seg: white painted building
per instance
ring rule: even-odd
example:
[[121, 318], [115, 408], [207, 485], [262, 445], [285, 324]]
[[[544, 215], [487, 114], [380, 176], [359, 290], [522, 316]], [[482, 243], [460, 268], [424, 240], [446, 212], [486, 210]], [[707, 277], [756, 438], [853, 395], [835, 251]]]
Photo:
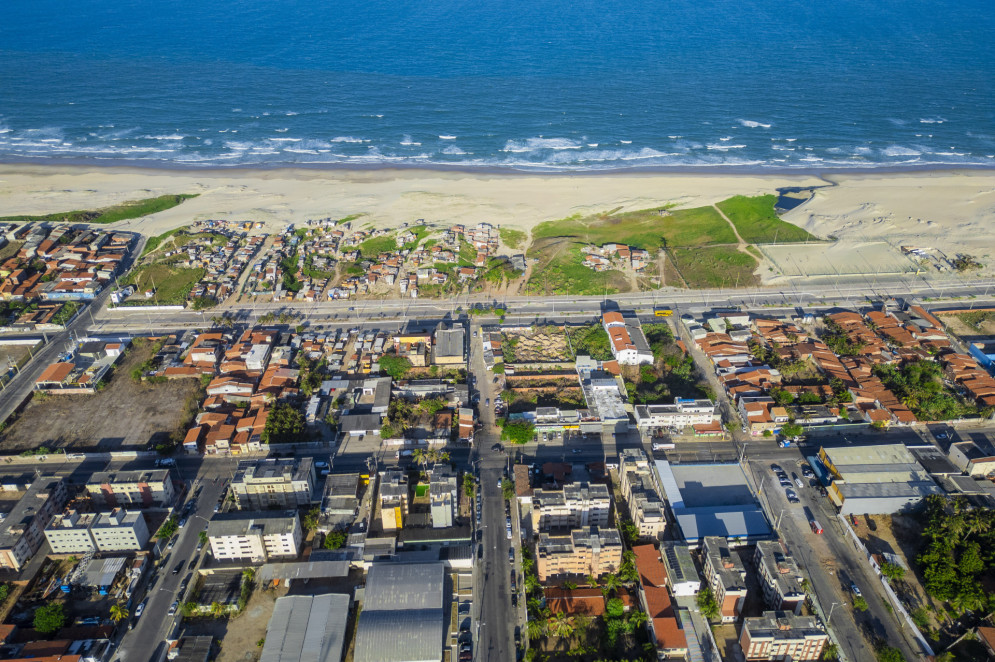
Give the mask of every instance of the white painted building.
[[212, 555], [219, 561], [246, 561], [261, 563], [274, 558], [294, 559], [299, 556], [303, 535], [301, 524], [296, 511], [248, 512], [242, 510], [213, 516], [209, 523], [207, 533]]
[[715, 417], [716, 404], [709, 399], [691, 399], [677, 398], [673, 404], [643, 405], [638, 405], [633, 409], [637, 427], [644, 430], [659, 428], [681, 428], [712, 423]]

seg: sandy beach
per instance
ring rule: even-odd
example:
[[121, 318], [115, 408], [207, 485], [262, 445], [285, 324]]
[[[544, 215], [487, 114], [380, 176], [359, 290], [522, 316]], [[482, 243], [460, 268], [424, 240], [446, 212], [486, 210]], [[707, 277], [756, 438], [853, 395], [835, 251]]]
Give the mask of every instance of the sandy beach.
[[161, 194], [196, 193], [200, 195], [177, 207], [148, 217], [119, 223], [117, 227], [155, 234], [202, 219], [217, 218], [262, 221], [270, 228], [311, 219], [362, 214], [361, 224], [390, 227], [422, 218], [431, 224], [492, 222], [526, 230], [543, 221], [608, 210], [634, 210], [669, 204], [688, 207], [714, 203], [731, 196], [773, 193], [778, 188], [820, 186], [812, 200], [785, 214], [783, 218], [821, 237], [837, 237], [842, 242], [879, 242], [939, 249], [948, 254], [963, 252], [977, 256], [991, 271], [995, 246], [995, 172], [982, 170], [816, 175], [623, 173], [619, 174], [551, 175], [477, 173], [411, 169], [340, 170], [292, 169], [252, 170], [182, 170], [26, 165], [0, 165], [0, 215], [49, 213], [77, 209], [90, 209]]

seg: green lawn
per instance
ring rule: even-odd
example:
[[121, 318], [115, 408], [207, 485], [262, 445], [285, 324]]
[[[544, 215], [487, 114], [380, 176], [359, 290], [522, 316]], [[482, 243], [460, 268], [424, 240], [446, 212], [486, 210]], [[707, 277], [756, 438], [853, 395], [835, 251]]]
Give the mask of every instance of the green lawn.
[[363, 242], [358, 245], [358, 249], [364, 259], [369, 259], [377, 257], [381, 253], [394, 251], [398, 249], [396, 238], [394, 234], [389, 234], [384, 236], [374, 237]]
[[752, 197], [735, 196], [717, 204], [718, 208], [732, 221], [743, 240], [748, 243], [781, 243], [819, 240], [800, 227], [781, 220], [773, 210], [778, 197], [772, 194]]
[[680, 248], [669, 251], [682, 275], [690, 288], [708, 288], [744, 286], [758, 284], [752, 272], [757, 268], [757, 260], [750, 255], [738, 252], [734, 246], [713, 246], [696, 248]]
[[127, 278], [122, 280], [122, 285], [134, 284], [136, 288], [136, 294], [138, 298], [132, 300], [146, 302], [141, 293], [154, 287], [156, 291], [156, 297], [147, 301], [149, 305], [155, 304], [162, 305], [181, 305], [186, 303], [187, 296], [193, 287], [205, 275], [206, 270], [202, 268], [183, 268], [162, 264], [152, 264], [134, 270]]
[[92, 223], [105, 224], [144, 216], [166, 210], [181, 204], [184, 200], [195, 197], [197, 194], [180, 194], [178, 195], [165, 195], [147, 199], [131, 201], [100, 209], [84, 211], [80, 210], [33, 216], [27, 215], [20, 215], [0, 217], [0, 222], [39, 222]]
[[511, 249], [518, 249], [523, 246], [528, 235], [523, 231], [510, 228], [500, 228], [499, 233], [501, 241]]
[[[181, 231], [185, 231], [188, 227], [184, 226], [184, 227], [173, 229], [156, 236], [149, 237], [142, 252], [142, 257], [154, 251], [160, 247], [164, 241]], [[183, 244], [190, 240], [186, 239]]]
[[661, 208], [621, 213], [610, 213], [581, 217], [577, 215], [559, 220], [542, 223], [533, 230], [533, 237], [537, 239], [555, 237], [572, 237], [583, 243], [601, 245], [611, 242], [618, 242], [652, 251], [658, 250], [666, 246], [694, 246], [720, 243], [735, 243], [736, 239], [730, 227], [712, 207], [699, 207], [690, 209], [674, 210]]
[[428, 227], [422, 225], [408, 228], [415, 236], [415, 240], [407, 243], [400, 247], [400, 250], [412, 250], [416, 249], [422, 240], [431, 233]]
[[530, 255], [539, 257], [539, 262], [533, 269], [532, 275], [526, 286], [526, 294], [571, 294], [582, 295], [611, 294], [627, 289], [625, 276], [617, 271], [596, 272], [582, 265], [584, 257], [580, 250], [582, 244], [568, 240], [544, 240], [541, 247], [535, 252], [530, 251]]

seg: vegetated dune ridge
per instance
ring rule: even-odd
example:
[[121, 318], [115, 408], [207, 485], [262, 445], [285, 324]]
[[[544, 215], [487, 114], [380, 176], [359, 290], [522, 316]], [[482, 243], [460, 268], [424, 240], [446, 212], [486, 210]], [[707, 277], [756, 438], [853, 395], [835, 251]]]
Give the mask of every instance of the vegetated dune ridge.
[[109, 167], [0, 165], [0, 215], [49, 213], [79, 209], [90, 209], [164, 194], [195, 193], [200, 195], [174, 208], [140, 219], [122, 221], [108, 227], [140, 231], [152, 235], [201, 219], [216, 218], [260, 221], [274, 229], [288, 222], [299, 223], [307, 219], [361, 215], [354, 226], [393, 227], [420, 219], [440, 226], [489, 222], [528, 230], [543, 221], [610, 210], [628, 211], [670, 205], [689, 207], [715, 203], [731, 196], [771, 193], [781, 186], [820, 186], [813, 199], [782, 217], [818, 236], [938, 248], [951, 255], [962, 251], [978, 257], [990, 270], [995, 248], [995, 173], [983, 170], [829, 174], [825, 176], [773, 174], [624, 173], [587, 175], [548, 175], [477, 173], [411, 169], [341, 170], [280, 169], [264, 170], [173, 170]]

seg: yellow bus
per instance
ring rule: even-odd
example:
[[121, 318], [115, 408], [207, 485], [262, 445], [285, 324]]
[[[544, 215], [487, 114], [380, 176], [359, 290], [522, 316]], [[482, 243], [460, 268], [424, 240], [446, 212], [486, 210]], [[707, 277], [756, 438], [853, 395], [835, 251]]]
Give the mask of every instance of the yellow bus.
[[660, 317], [670, 317], [673, 313], [672, 309], [664, 307], [656, 307], [654, 311], [655, 316]]

